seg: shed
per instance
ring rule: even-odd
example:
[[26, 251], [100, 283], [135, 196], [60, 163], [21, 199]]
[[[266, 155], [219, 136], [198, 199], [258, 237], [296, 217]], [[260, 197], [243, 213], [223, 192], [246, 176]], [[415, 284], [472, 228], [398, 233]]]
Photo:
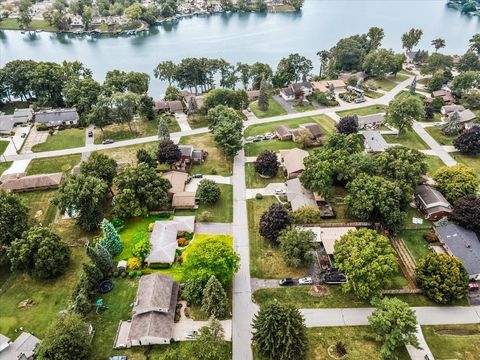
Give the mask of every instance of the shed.
[[127, 270], [127, 261], [125, 260], [120, 260], [117, 265], [117, 270], [119, 271], [123, 271]]

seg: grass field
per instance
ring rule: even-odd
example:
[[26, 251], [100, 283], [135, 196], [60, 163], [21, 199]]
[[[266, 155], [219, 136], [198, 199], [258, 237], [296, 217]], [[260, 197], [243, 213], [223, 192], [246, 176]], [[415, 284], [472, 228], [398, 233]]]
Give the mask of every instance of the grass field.
[[0, 176], [2, 175], [4, 171], [8, 169], [12, 164], [12, 162], [1, 162], [0, 165]]
[[336, 112], [338, 116], [342, 117], [350, 115], [354, 115], [363, 116], [381, 113], [385, 112], [387, 107], [384, 105], [372, 105], [368, 106], [351, 110], [347, 110]]
[[439, 127], [428, 127], [424, 129], [441, 145], [453, 145], [453, 140], [458, 136], [448, 136], [441, 133], [441, 128]]
[[480, 155], [466, 155], [456, 152], [450, 154], [457, 162], [462, 163], [474, 169], [478, 176], [480, 176]]
[[298, 112], [304, 112], [308, 111], [317, 110], [318, 108], [318, 107], [313, 105], [307, 104], [303, 104], [301, 105], [293, 105], [293, 108]]
[[191, 145], [196, 149], [207, 151], [208, 155], [205, 162], [202, 164], [192, 166], [191, 173], [197, 173], [228, 176], [232, 175], [233, 163], [231, 159], [226, 158], [222, 151], [218, 147], [214, 141], [213, 136], [209, 133], [201, 134], [188, 136], [180, 138], [180, 144], [185, 145]]
[[30, 212], [30, 217], [34, 219], [43, 225], [47, 226], [54, 222], [58, 208], [50, 203], [56, 193], [56, 190], [45, 190], [43, 191], [39, 191], [19, 193], [19, 195], [25, 202], [29, 208]]
[[281, 106], [279, 103], [272, 98], [269, 98], [269, 107], [266, 112], [261, 111], [258, 107], [258, 101], [251, 102], [249, 106], [251, 110], [255, 115], [258, 118], [266, 118], [275, 116], [286, 115], [287, 113]]
[[279, 249], [275, 246], [271, 245], [268, 241], [263, 239], [258, 232], [259, 221], [261, 216], [276, 200], [274, 197], [265, 197], [261, 200], [251, 199], [247, 201], [248, 220], [250, 249], [250, 273], [252, 277], [261, 278], [271, 278], [298, 277], [305, 276], [306, 272], [304, 268], [297, 269], [288, 267], [282, 259]]
[[423, 235], [427, 230], [403, 230], [399, 232], [398, 237], [402, 239], [405, 243], [410, 252], [414, 258], [418, 262], [422, 258], [427, 255], [431, 252], [428, 247], [428, 243], [424, 240]]
[[263, 141], [246, 143], [244, 146], [246, 156], [257, 156], [261, 153], [266, 150], [274, 152], [278, 152], [280, 150], [286, 150], [299, 147], [299, 145], [292, 141], [282, 141], [274, 139], [270, 140]]
[[[78, 279], [82, 264], [87, 259], [84, 247], [79, 248], [71, 248], [70, 264], [63, 275], [55, 279], [49, 280], [42, 280], [34, 279], [25, 274], [15, 274], [8, 280], [0, 294], [0, 333], [15, 339], [19, 327], [23, 327], [23, 331], [32, 333], [42, 339], [45, 335], [46, 331], [51, 323], [56, 317], [60, 311], [67, 308], [69, 297]], [[26, 299], [30, 299], [34, 302], [32, 306], [24, 309], [18, 309], [18, 304]]]
[[85, 129], [72, 128], [74, 129], [67, 129], [58, 131], [53, 135], [49, 135], [44, 143], [37, 144], [32, 147], [32, 151], [35, 152], [49, 151], [65, 149], [81, 147], [85, 145]]
[[218, 184], [221, 190], [221, 195], [220, 200], [216, 203], [212, 205], [208, 205], [200, 204], [198, 209], [186, 210], [176, 210], [175, 215], [185, 216], [194, 215], [198, 215], [205, 211], [211, 212], [213, 216], [211, 221], [214, 222], [229, 223], [233, 221], [233, 186], [225, 184]]
[[441, 167], [445, 166], [445, 165], [441, 159], [439, 157], [435, 156], [426, 156], [426, 161], [428, 165], [427, 175], [431, 177], [432, 177], [435, 172]]
[[2, 155], [8, 146], [9, 145], [9, 141], [0, 140], [0, 155]]
[[[55, 27], [51, 25], [47, 21], [43, 20], [33, 20], [27, 29], [28, 30], [37, 30], [52, 31], [57, 31], [59, 30]], [[13, 30], [19, 30], [21, 29], [16, 19], [10, 18], [12, 19], [7, 19], [0, 22], [0, 29]]]
[[48, 158], [33, 159], [28, 166], [26, 171], [28, 176], [29, 175], [44, 174], [61, 172], [66, 173], [70, 172], [72, 168], [80, 162], [81, 158], [81, 154], [75, 154], [71, 155], [68, 155], [56, 157]]
[[463, 324], [461, 325], [448, 325], [422, 326], [423, 333], [429, 347], [435, 359], [443, 360], [448, 359], [475, 360], [479, 357], [478, 349], [480, 346], [480, 324]]
[[146, 143], [128, 146], [108, 149], [98, 151], [98, 152], [106, 155], [118, 161], [126, 161], [134, 166], [137, 162], [136, 154], [139, 149], [144, 149], [153, 154], [155, 153], [158, 147], [159, 141], [154, 142]]
[[187, 120], [190, 125], [192, 129], [207, 127], [208, 127], [208, 122], [206, 116], [201, 114], [193, 114], [188, 116]]
[[271, 183], [282, 183], [286, 181], [286, 179], [281, 169], [279, 169], [277, 175], [274, 177], [266, 179], [261, 177], [257, 172], [256, 174], [254, 167], [254, 163], [245, 163], [246, 169], [245, 170], [246, 180], [246, 188], [263, 188]]
[[378, 79], [374, 80], [376, 84], [377, 88], [385, 91], [389, 91], [393, 89], [397, 84], [398, 83], [394, 81], [387, 78], [383, 79]]
[[383, 136], [387, 143], [392, 144], [397, 144], [414, 149], [420, 150], [429, 149], [428, 145], [418, 136], [416, 132], [412, 131], [407, 131], [399, 136], [395, 135], [383, 135]]
[[365, 96], [370, 98], [375, 99], [382, 97], [385, 94], [375, 91], [366, 91], [364, 94]]

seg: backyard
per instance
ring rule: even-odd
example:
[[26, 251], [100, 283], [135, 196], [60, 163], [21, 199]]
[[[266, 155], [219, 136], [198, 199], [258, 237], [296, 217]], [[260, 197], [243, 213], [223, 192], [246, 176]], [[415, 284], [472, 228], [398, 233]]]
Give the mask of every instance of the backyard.
[[441, 131], [441, 127], [428, 127], [424, 129], [441, 145], [453, 145], [453, 140], [458, 136], [450, 136], [444, 135]]
[[20, 193], [18, 195], [22, 198], [29, 208], [29, 213], [30, 217], [34, 219], [44, 226], [47, 226], [54, 222], [57, 211], [57, 207], [51, 204], [51, 201], [56, 193], [56, 190], [45, 190], [41, 191], [26, 192]]
[[423, 237], [423, 234], [429, 230], [403, 230], [399, 232], [398, 237], [403, 240], [407, 247], [410, 252], [417, 263], [422, 258], [427, 255], [431, 252], [426, 241]]
[[32, 175], [54, 173], [62, 172], [65, 173], [69, 173], [74, 166], [80, 163], [81, 158], [81, 154], [74, 154], [72, 155], [68, 155], [55, 157], [34, 159], [30, 162], [28, 166], [26, 171], [27, 175]]
[[56, 131], [53, 135], [49, 135], [44, 143], [37, 144], [32, 147], [32, 151], [35, 152], [49, 151], [65, 149], [81, 147], [85, 146], [85, 129], [73, 128], [71, 129], [67, 129]]
[[136, 154], [139, 149], [144, 149], [152, 154], [156, 154], [156, 151], [158, 147], [159, 142], [157, 141], [152, 142], [134, 145], [122, 147], [106, 149], [104, 150], [99, 150], [98, 152], [108, 156], [114, 159], [118, 162], [119, 161], [125, 161], [131, 164], [136, 164], [137, 162]]
[[406, 131], [400, 135], [383, 135], [383, 136], [387, 143], [392, 144], [397, 144], [414, 149], [421, 150], [430, 149], [427, 145], [418, 135], [415, 131], [411, 130], [412, 131]]
[[463, 324], [459, 325], [446, 325], [422, 326], [422, 330], [427, 343], [435, 359], [451, 359], [474, 360], [478, 359], [478, 349], [480, 346], [480, 324]]
[[257, 101], [250, 103], [249, 107], [253, 113], [254, 113], [257, 118], [266, 118], [275, 116], [286, 115], [287, 113], [280, 105], [277, 101], [270, 97], [269, 100], [269, 105], [268, 110], [264, 112], [259, 109], [258, 106], [258, 101]]
[[347, 110], [336, 112], [338, 116], [342, 117], [352, 115], [363, 116], [381, 113], [385, 112], [387, 107], [384, 105], [372, 105], [364, 107], [350, 110]]
[[245, 163], [246, 169], [245, 168], [246, 181], [246, 188], [262, 188], [266, 187], [269, 183], [282, 183], [286, 181], [286, 179], [283, 173], [282, 169], [279, 169], [276, 176], [271, 178], [262, 178], [259, 174], [255, 172], [254, 163]]

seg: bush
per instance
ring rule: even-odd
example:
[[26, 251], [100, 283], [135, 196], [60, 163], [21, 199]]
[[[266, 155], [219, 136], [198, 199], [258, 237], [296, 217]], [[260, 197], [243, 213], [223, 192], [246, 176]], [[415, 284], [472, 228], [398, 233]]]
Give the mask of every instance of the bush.
[[255, 196], [256, 199], [258, 200], [262, 200], [263, 199], [263, 195], [261, 193], [257, 193]]
[[130, 271], [129, 273], [128, 271], [128, 275], [131, 279], [132, 278], [136, 276], [136, 272], [134, 271]]
[[122, 278], [124, 278], [128, 275], [127, 274], [126, 272], [122, 272], [121, 275]]
[[113, 275], [116, 279], [120, 274], [118, 271], [114, 271], [113, 274]]
[[192, 240], [194, 235], [193, 232], [185, 232], [182, 234], [184, 238], [188, 241]]
[[150, 223], [148, 226], [148, 232], [152, 232], [154, 227], [154, 223]]
[[128, 259], [127, 264], [127, 268], [130, 270], [135, 270], [140, 269], [142, 265], [142, 261], [140, 258], [136, 257], [132, 257]]
[[217, 183], [211, 180], [205, 179], [201, 180], [198, 186], [196, 194], [201, 204], [213, 204], [217, 202], [220, 198], [221, 192], [220, 188]]
[[49, 130], [49, 127], [45, 124], [42, 123], [42, 124], [37, 125], [37, 131], [45, 131]]
[[178, 238], [177, 241], [178, 245], [182, 247], [186, 245], [186, 239], [182, 237], [180, 238]]
[[429, 243], [433, 243], [438, 242], [438, 238], [435, 232], [431, 231], [427, 232], [426, 231], [423, 235], [423, 238]]
[[211, 222], [213, 218], [213, 214], [211, 212], [207, 211], [203, 211], [201, 214], [197, 215], [197, 221], [202, 222]]
[[138, 271], [135, 271], [136, 276], [142, 276], [143, 274], [141, 270], [136, 270]]
[[152, 245], [151, 244], [148, 238], [145, 238], [140, 241], [133, 247], [132, 254], [136, 257], [140, 258], [142, 261], [147, 257], [151, 250]]
[[124, 222], [118, 217], [114, 217], [111, 221], [112, 224], [117, 230], [117, 232], [119, 231], [118, 229], [124, 227]]

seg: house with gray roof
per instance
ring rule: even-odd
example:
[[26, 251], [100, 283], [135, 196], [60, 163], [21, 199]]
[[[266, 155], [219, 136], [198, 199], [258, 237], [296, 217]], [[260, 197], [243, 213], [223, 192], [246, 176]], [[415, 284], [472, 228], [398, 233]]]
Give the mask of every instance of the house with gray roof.
[[75, 108], [60, 108], [58, 109], [51, 109], [41, 110], [35, 113], [35, 123], [40, 124], [44, 124], [49, 127], [56, 127], [61, 126], [72, 127], [77, 125], [79, 120], [79, 116]]
[[377, 131], [366, 131], [362, 132], [362, 136], [363, 135], [365, 140], [364, 142], [365, 150], [366, 152], [375, 153], [384, 152], [390, 145], [385, 140], [381, 134]]
[[1, 334], [0, 335], [0, 360], [33, 360], [35, 355], [36, 348], [41, 341], [33, 335], [27, 332], [22, 332], [12, 343], [9, 338]]
[[286, 192], [287, 198], [291, 205], [292, 211], [295, 211], [300, 208], [306, 206], [317, 207], [317, 203], [314, 194], [303, 186], [298, 178], [287, 180], [286, 184], [287, 186], [287, 190]]
[[163, 344], [169, 344], [173, 336], [175, 310], [179, 288], [178, 283], [174, 282], [172, 276], [163, 274], [156, 273], [142, 276], [139, 282], [137, 292], [132, 311], [132, 319], [128, 321], [121, 321], [117, 333], [114, 344], [114, 349]]
[[0, 135], [9, 135], [13, 132], [14, 126], [14, 120], [12, 115], [0, 115]]
[[457, 257], [463, 264], [470, 278], [474, 279], [480, 275], [480, 243], [476, 234], [472, 231], [466, 229], [456, 224], [451, 223], [444, 226], [435, 227], [435, 231], [439, 239], [445, 250], [449, 255]]
[[415, 201], [419, 209], [420, 209], [427, 219], [433, 220], [437, 220], [449, 215], [452, 211], [451, 205], [440, 192], [436, 189], [426, 185], [419, 185], [415, 187]]

